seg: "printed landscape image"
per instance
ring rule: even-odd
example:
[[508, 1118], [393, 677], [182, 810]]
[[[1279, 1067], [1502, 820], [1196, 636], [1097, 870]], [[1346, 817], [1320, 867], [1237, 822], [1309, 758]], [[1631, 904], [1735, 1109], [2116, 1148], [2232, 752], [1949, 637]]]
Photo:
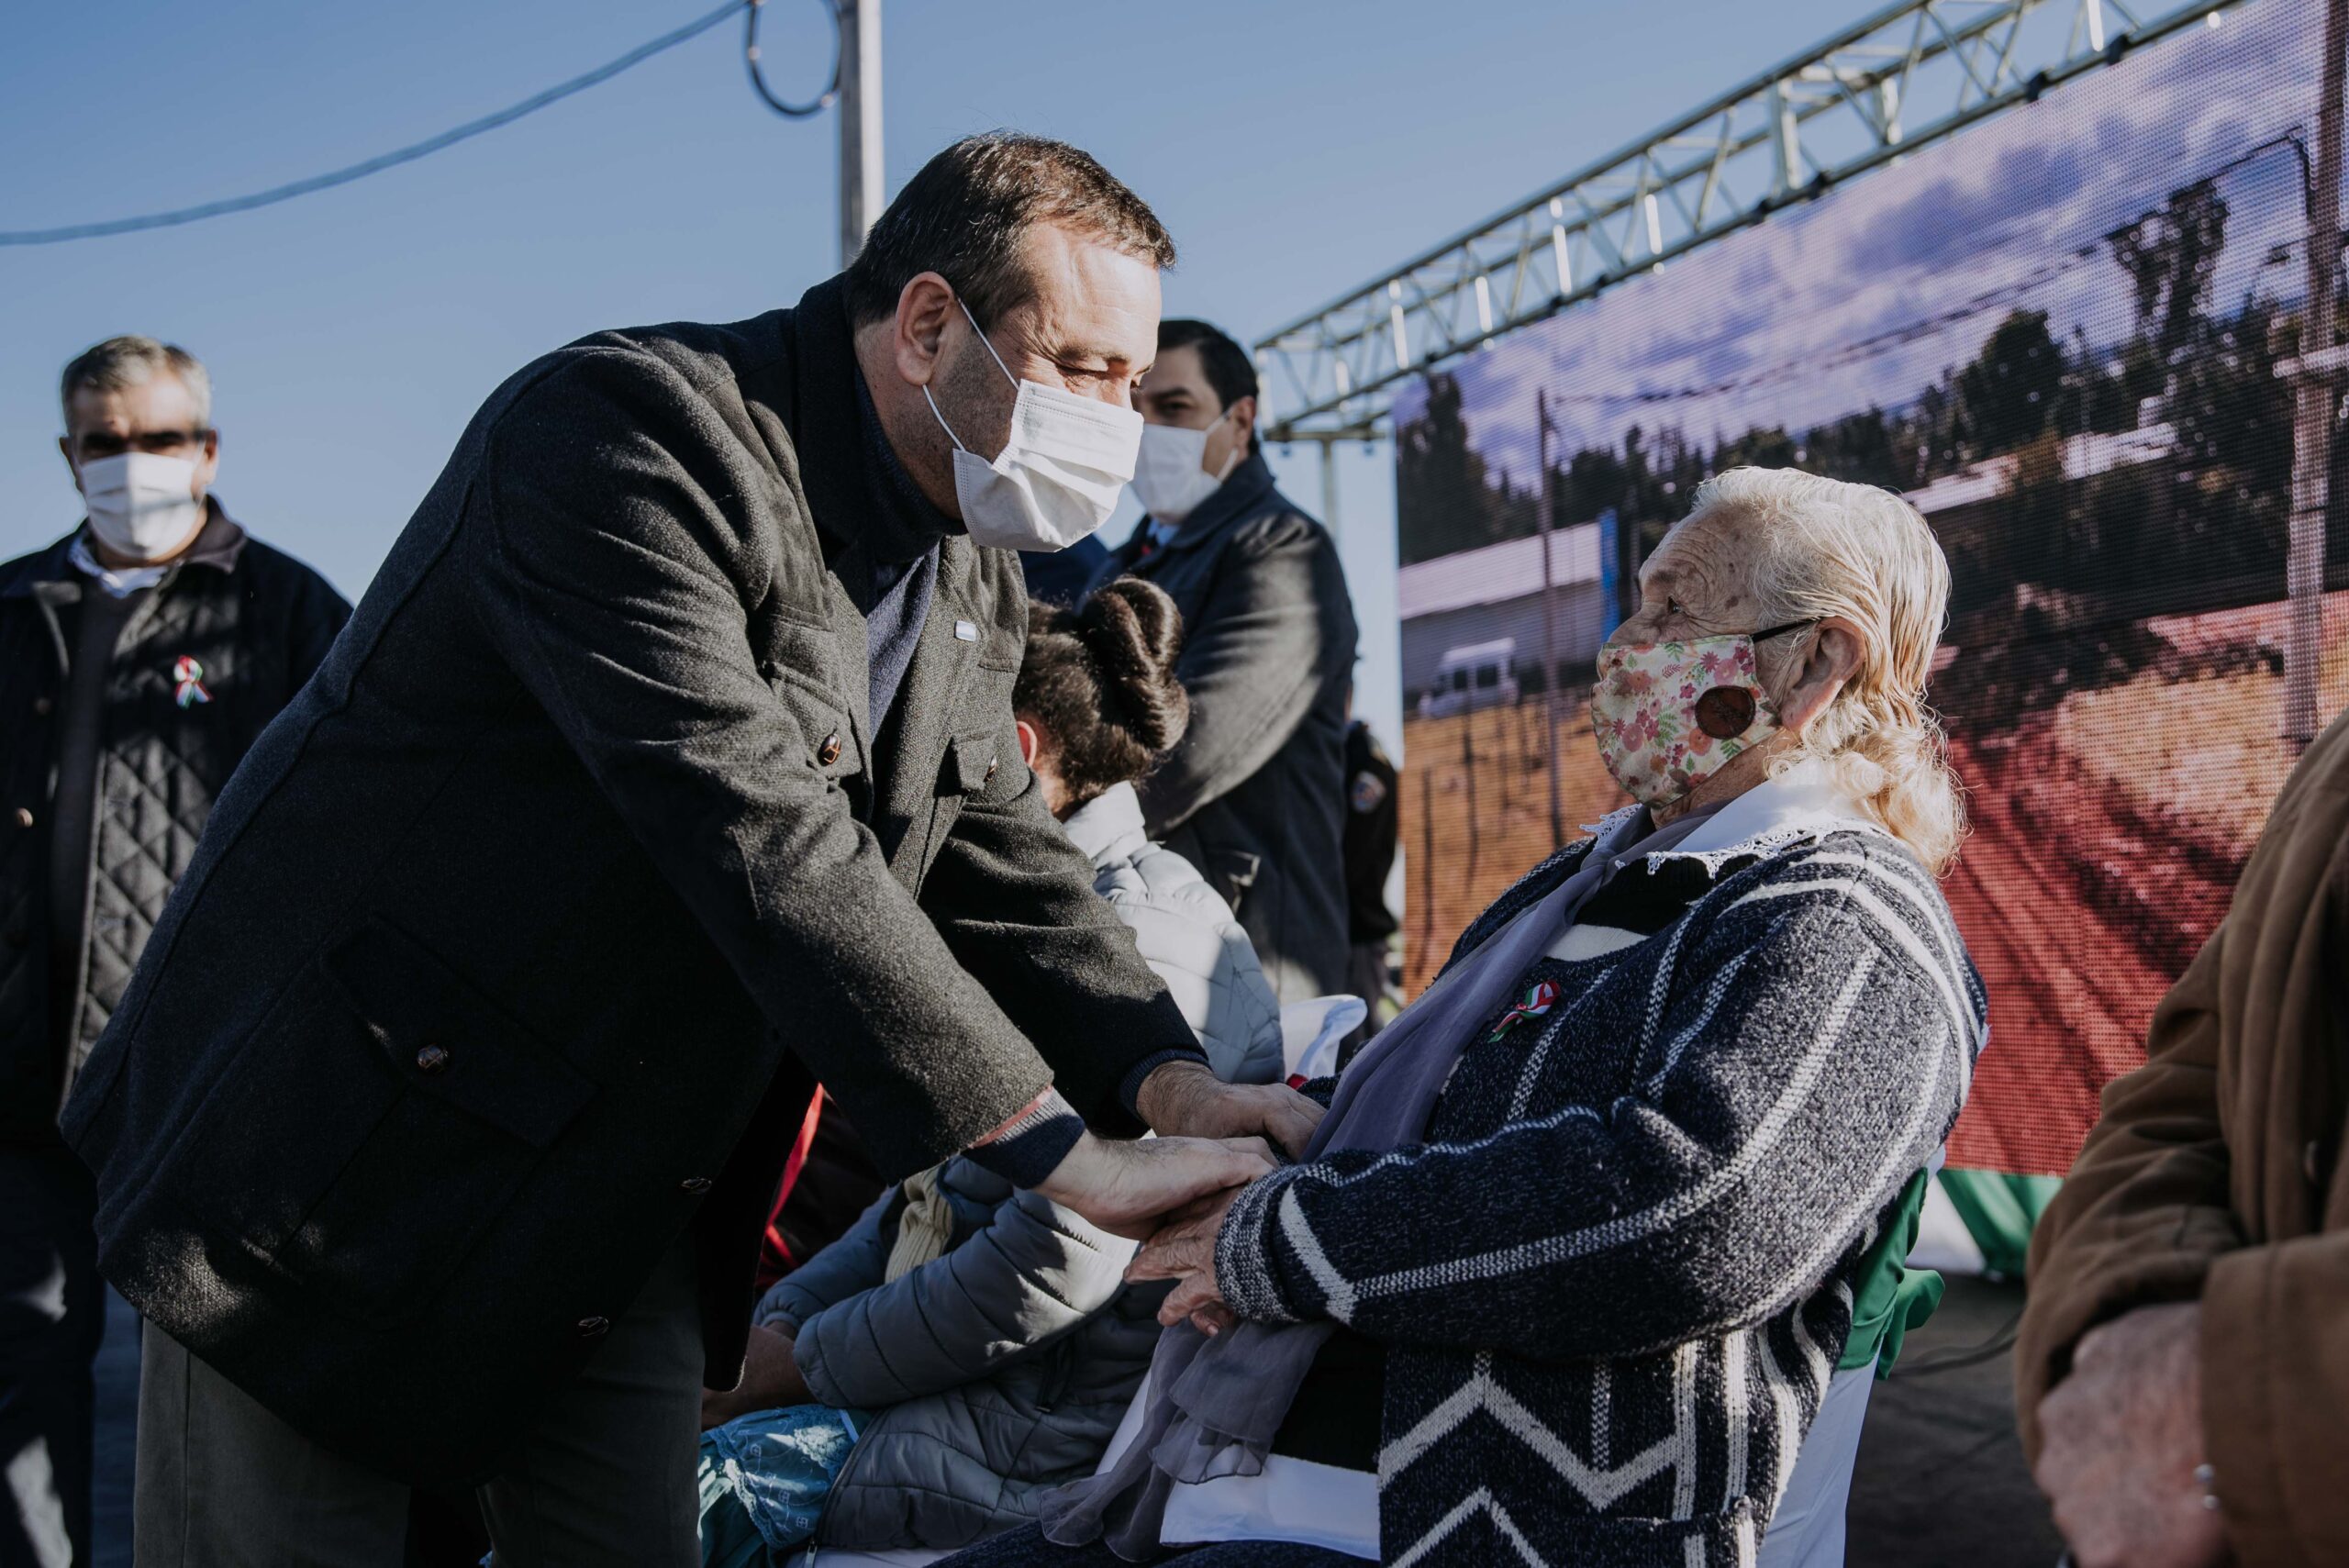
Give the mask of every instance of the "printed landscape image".
[[1993, 1039], [1949, 1154], [1953, 1166], [2032, 1177], [2066, 1170], [2108, 1079], [2140, 1060], [2150, 1010], [2209, 933], [2305, 736], [2349, 702], [2349, 466], [2333, 442], [2322, 539], [2323, 582], [2293, 604], [2286, 585], [2296, 459], [2293, 361], [2308, 346], [2307, 149], [2314, 135], [2321, 16], [2310, 0], [2274, 0], [2146, 50], [1423, 378], [1396, 408], [1408, 774], [1403, 788], [1408, 988], [1426, 984], [1465, 921], [1529, 865], [1622, 800], [1593, 752], [1586, 704], [1596, 648], [1635, 596], [1636, 569], [1706, 474], [1741, 462], [1790, 465], [1903, 491], [1935, 528], [1954, 569], [1953, 616], [1932, 689], [1968, 795], [1974, 832], [1945, 885], [1993, 997]]

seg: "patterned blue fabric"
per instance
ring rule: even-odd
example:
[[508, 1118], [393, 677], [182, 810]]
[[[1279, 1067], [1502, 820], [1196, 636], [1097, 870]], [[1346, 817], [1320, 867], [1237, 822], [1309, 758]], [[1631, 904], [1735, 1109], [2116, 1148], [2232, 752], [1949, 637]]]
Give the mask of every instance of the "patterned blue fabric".
[[785, 1553], [812, 1538], [832, 1485], [871, 1415], [865, 1412], [809, 1405], [752, 1412], [702, 1434], [698, 1472], [705, 1563], [764, 1567], [740, 1526], [744, 1518], [771, 1554], [765, 1561], [780, 1564]]

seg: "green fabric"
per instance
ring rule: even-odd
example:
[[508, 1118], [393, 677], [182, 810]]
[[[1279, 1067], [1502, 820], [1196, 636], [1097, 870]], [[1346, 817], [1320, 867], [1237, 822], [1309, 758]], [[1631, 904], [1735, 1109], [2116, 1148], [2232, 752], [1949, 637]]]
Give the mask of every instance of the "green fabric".
[[1939, 1181], [1983, 1256], [1986, 1273], [2019, 1277], [2023, 1272], [2032, 1229], [2062, 1184], [2059, 1177], [2013, 1174], [1990, 1171], [1945, 1169]]
[[1854, 1281], [1854, 1327], [1837, 1368], [1841, 1372], [1875, 1364], [1878, 1380], [1887, 1377], [1898, 1359], [1907, 1332], [1928, 1320], [1941, 1302], [1945, 1287], [1942, 1275], [1932, 1271], [1909, 1269], [1905, 1262], [1915, 1242], [1930, 1175], [1921, 1170], [1911, 1178], [1886, 1213], [1878, 1240], [1865, 1258]]

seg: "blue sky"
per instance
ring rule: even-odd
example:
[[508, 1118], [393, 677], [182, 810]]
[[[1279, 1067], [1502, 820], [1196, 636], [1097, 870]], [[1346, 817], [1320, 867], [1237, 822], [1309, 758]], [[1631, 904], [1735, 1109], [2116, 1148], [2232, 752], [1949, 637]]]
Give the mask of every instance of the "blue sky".
[[[74, 523], [77, 503], [56, 450], [55, 372], [90, 341], [134, 329], [184, 342], [213, 368], [224, 448], [219, 495], [257, 533], [308, 560], [356, 597], [484, 395], [529, 358], [596, 328], [678, 317], [736, 318], [787, 303], [835, 268], [833, 122], [779, 120], [751, 97], [731, 22], [602, 87], [431, 160], [270, 210], [160, 233], [0, 252], [0, 556], [38, 547]], [[941, 144], [972, 129], [1014, 125], [1085, 145], [1158, 207], [1185, 253], [1166, 289], [1169, 312], [1209, 317], [1244, 339], [1279, 325], [1849, 22], [1875, 0], [1581, 0], [1430, 6], [1423, 0], [1199, 0], [1181, 6], [1050, 0], [886, 0], [885, 118], [892, 189]], [[409, 0], [396, 7], [323, 6], [295, 0], [122, 1], [106, 6], [13, 6], [0, 87], [0, 228], [43, 228], [216, 199], [358, 160], [509, 103], [703, 13], [705, 0]], [[1390, 455], [1345, 454], [1341, 539], [1365, 628], [1363, 706], [1396, 742]], [[829, 44], [816, 0], [769, 0], [764, 51], [780, 91], [814, 83]], [[1314, 453], [1275, 460], [1299, 500], [1319, 506]]]

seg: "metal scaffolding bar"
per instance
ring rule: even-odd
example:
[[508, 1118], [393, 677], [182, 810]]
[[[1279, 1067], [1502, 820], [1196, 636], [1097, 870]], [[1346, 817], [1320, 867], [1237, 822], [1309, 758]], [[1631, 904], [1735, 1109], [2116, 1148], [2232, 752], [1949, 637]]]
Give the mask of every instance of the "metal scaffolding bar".
[[1275, 443], [1376, 423], [1400, 381], [1828, 189], [2179, 29], [2233, 8], [2244, 0], [1901, 0], [1836, 37], [1261, 340], [1254, 350], [1270, 415], [1264, 436]]

